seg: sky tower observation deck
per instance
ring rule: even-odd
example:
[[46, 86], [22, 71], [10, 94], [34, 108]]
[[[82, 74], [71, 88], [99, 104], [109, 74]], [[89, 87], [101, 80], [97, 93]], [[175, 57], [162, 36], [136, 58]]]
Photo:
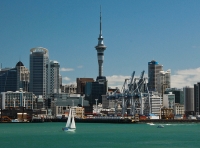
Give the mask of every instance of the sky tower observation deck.
[[103, 42], [102, 30], [101, 15], [101, 8], [100, 10], [100, 32], [98, 40], [98, 45], [96, 46], [95, 47], [97, 51], [97, 55], [99, 68], [99, 74], [96, 81], [99, 81], [100, 79], [106, 81], [105, 75], [104, 77], [103, 74], [103, 68], [104, 54], [104, 50], [106, 50], [106, 47]]

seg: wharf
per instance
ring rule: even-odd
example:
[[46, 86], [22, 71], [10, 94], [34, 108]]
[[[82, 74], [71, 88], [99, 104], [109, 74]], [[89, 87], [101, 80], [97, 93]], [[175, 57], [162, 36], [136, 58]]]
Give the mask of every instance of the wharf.
[[[82, 119], [77, 118], [76, 117], [75, 122], [80, 123], [132, 123], [132, 120], [127, 118], [121, 119], [94, 119], [90, 118]], [[65, 122], [68, 120], [66, 119], [44, 119], [44, 122]]]
[[[136, 124], [134, 123], [138, 124], [151, 123], [160, 123], [164, 124], [171, 123], [200, 123], [200, 120], [196, 120], [182, 119], [184, 120], [173, 119], [168, 120], [162, 119], [149, 119], [137, 121], [132, 120], [128, 118], [120, 119], [91, 119], [93, 118], [80, 119], [76, 118], [75, 121], [75, 122], [80, 123], [111, 123], [128, 124]], [[36, 123], [53, 122], [65, 122], [68, 120], [66, 119], [34, 119], [28, 122], [0, 122], [1, 123]]]
[[163, 119], [149, 119], [145, 120], [141, 120], [137, 122], [140, 123], [152, 123], [150, 122], [157, 123], [200, 123], [200, 120], [196, 120], [186, 119], [167, 119], [169, 120]]

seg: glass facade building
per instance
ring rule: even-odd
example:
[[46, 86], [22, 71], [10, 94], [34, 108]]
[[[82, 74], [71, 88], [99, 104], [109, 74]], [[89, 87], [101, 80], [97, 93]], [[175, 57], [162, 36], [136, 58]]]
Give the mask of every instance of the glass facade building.
[[169, 94], [169, 92], [173, 92], [171, 93], [175, 94], [175, 103], [180, 103], [178, 104], [184, 105], [184, 95], [183, 90], [175, 88], [167, 88], [166, 87], [165, 94]]
[[15, 68], [10, 68], [12, 69], [8, 69], [3, 72], [1, 72], [0, 77], [0, 92], [12, 91], [16, 91], [17, 89], [17, 69]]
[[157, 62], [153, 60], [150, 62], [148, 62], [148, 79], [149, 77], [148, 82], [148, 87], [149, 91], [157, 91], [157, 76], [161, 70], [162, 72], [163, 70], [163, 65], [161, 65]]
[[102, 83], [100, 82], [88, 82], [86, 83], [85, 92], [85, 99], [89, 101], [89, 103], [91, 106], [95, 104], [96, 104], [95, 98], [96, 99], [98, 99], [98, 103], [102, 103], [102, 95], [106, 95], [107, 89], [107, 81], [106, 81]]
[[194, 111], [196, 115], [199, 115], [200, 113], [200, 95], [199, 97], [200, 93], [200, 82], [196, 83], [198, 84], [194, 84]]
[[0, 72], [0, 92], [15, 91], [19, 90], [21, 87], [23, 90], [24, 91], [28, 91], [29, 79], [29, 70], [26, 68], [25, 67], [21, 61], [20, 61], [16, 64], [15, 68], [9, 68], [1, 69]]
[[31, 52], [30, 55], [30, 92], [32, 92], [37, 96], [42, 95], [44, 98], [46, 95], [46, 83], [47, 79], [46, 66], [49, 61], [48, 52], [48, 50], [44, 48], [40, 47], [36, 47], [38, 48], [33, 48], [29, 51]]

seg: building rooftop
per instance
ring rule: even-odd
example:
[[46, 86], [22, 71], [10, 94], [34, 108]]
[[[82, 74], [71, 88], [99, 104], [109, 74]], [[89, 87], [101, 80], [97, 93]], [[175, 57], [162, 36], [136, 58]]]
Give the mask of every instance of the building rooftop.
[[24, 66], [22, 62], [20, 60], [16, 65], [16, 67], [19, 66]]

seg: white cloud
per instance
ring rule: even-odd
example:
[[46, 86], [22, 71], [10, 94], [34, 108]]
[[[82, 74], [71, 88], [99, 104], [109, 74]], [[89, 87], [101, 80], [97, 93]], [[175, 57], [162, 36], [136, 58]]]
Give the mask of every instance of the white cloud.
[[71, 79], [67, 77], [63, 77], [62, 79], [68, 81]]
[[[175, 71], [175, 74], [171, 75], [171, 87], [174, 88], [182, 88], [186, 86], [188, 86], [192, 87], [198, 82], [200, 82], [200, 67], [198, 68], [192, 69], [188, 69]], [[125, 79], [130, 79], [131, 77], [132, 76], [115, 75], [111, 76], [106, 76], [106, 77], [108, 81], [108, 87], [114, 88], [119, 87], [117, 88], [121, 89], [124, 83]], [[147, 77], [147, 75], [146, 73], [144, 77]], [[140, 76], [136, 76], [134, 77], [138, 77]]]
[[74, 69], [72, 68], [60, 68], [60, 71], [74, 71]]
[[65, 83], [62, 83], [63, 87], [65, 85], [72, 85], [72, 84], [76, 86], [77, 85], [75, 81], [71, 82]]
[[125, 79], [130, 79], [131, 76], [126, 76], [118, 75], [114, 75], [112, 76], [106, 76], [106, 77], [108, 81], [108, 87], [114, 88], [119, 87], [117, 88], [121, 89], [124, 83]]
[[188, 86], [193, 87], [194, 85], [195, 84], [200, 81], [200, 66], [199, 68], [193, 69], [191, 69], [179, 70], [175, 72], [175, 75], [171, 75], [171, 87], [184, 88], [182, 87]]
[[83, 68], [83, 66], [81, 65], [76, 68]]

